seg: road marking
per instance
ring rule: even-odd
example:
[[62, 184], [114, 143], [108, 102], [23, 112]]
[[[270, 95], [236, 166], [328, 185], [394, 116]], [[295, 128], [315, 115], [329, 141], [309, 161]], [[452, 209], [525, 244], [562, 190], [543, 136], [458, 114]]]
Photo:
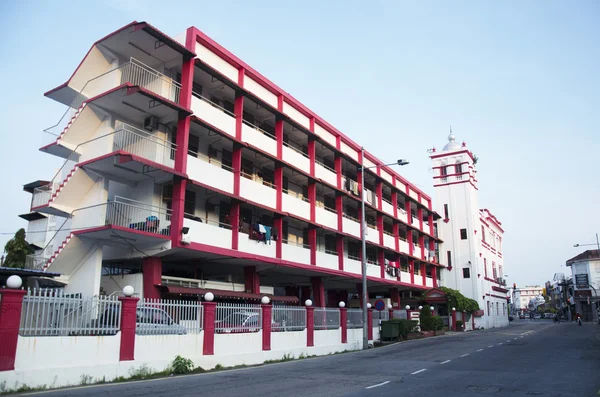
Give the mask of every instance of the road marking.
[[502, 345], [504, 343], [501, 342], [499, 343], [498, 344], [498, 345]]
[[469, 354], [470, 353], [465, 353], [467, 354], [464, 354], [460, 356], [461, 358], [464, 357], [468, 356]]
[[491, 345], [489, 346], [487, 347], [489, 348], [493, 348], [495, 346]]
[[423, 369], [416, 371], [410, 374], [414, 375], [420, 373], [424, 371], [426, 371], [426, 369]]
[[485, 349], [478, 349], [477, 352], [480, 352], [484, 350]]
[[512, 340], [507, 340], [507, 343], [510, 343], [511, 341]]
[[447, 360], [439, 363], [441, 364], [439, 365], [445, 364], [451, 361], [452, 360]]
[[390, 381], [386, 381], [384, 382], [370, 386], [369, 386], [364, 389], [370, 389], [381, 386], [385, 385], [389, 383], [390, 383]]

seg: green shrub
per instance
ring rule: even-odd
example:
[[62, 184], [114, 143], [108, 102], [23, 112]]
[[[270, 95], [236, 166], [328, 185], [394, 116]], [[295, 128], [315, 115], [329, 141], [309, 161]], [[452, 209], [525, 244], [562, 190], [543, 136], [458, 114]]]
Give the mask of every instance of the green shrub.
[[438, 316], [434, 316], [436, 317], [433, 317], [434, 326], [434, 330], [439, 331], [444, 329], [444, 325], [442, 317]]
[[458, 329], [462, 329], [463, 325], [464, 324], [462, 320], [457, 320], [456, 323], [456, 328]]
[[390, 322], [399, 325], [399, 329], [400, 335], [405, 340], [409, 333], [414, 332], [416, 331], [418, 324], [418, 322], [414, 320], [400, 319], [393, 319], [391, 320], [387, 320]]
[[173, 373], [178, 374], [186, 374], [192, 372], [194, 368], [194, 364], [192, 360], [182, 357], [180, 355], [176, 356], [171, 365], [171, 366]]
[[434, 322], [434, 318], [431, 314], [429, 307], [424, 307], [420, 312], [420, 327], [422, 331], [431, 331], [435, 329]]

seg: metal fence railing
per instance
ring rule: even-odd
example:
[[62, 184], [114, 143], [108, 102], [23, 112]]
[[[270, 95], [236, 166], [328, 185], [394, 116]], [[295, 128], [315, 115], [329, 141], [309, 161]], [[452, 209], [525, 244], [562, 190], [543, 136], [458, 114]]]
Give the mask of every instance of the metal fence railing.
[[215, 332], [222, 333], [258, 332], [262, 327], [262, 311], [260, 305], [244, 304], [237, 304], [219, 303], [216, 308], [215, 321]]
[[333, 308], [314, 308], [314, 329], [317, 330], [338, 329], [340, 326], [340, 310]]
[[61, 290], [28, 290], [24, 298], [19, 332], [21, 336], [79, 336], [102, 335], [115, 335], [120, 329], [120, 323], [121, 303], [116, 296], [97, 296], [82, 298], [79, 294], [73, 295], [66, 294]]
[[373, 318], [374, 324], [378, 324], [375, 322], [381, 320], [381, 321], [385, 321], [389, 320], [389, 311], [387, 310], [380, 311], [376, 310], [373, 310]]
[[200, 302], [196, 301], [166, 300], [158, 299], [145, 299], [138, 302], [136, 313], [136, 333], [140, 335], [195, 334], [199, 333], [203, 328], [203, 308]]
[[407, 319], [407, 311], [405, 310], [394, 310], [393, 313], [393, 319]]
[[347, 312], [347, 328], [351, 329], [356, 328], [362, 328], [363, 324], [363, 313], [362, 309], [348, 309]]
[[304, 307], [286, 306], [274, 306], [272, 310], [272, 331], [300, 331], [306, 329], [306, 310]]

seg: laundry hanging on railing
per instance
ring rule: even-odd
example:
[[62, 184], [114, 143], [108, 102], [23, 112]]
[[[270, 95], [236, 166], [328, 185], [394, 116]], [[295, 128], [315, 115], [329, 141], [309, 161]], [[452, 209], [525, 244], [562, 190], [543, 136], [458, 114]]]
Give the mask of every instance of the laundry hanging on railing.
[[277, 236], [277, 229], [272, 227], [257, 223], [252, 225], [252, 231], [250, 237], [258, 242], [262, 241], [266, 244], [271, 244], [271, 240], [276, 240]]

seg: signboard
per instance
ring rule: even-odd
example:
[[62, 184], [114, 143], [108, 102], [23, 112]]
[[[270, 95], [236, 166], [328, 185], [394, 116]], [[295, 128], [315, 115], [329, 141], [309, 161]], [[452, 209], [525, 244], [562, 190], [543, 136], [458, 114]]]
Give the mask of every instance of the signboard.
[[589, 284], [588, 278], [588, 274], [587, 273], [583, 273], [581, 274], [576, 274], [575, 277], [575, 284], [576, 284], [578, 288], [587, 288]]
[[385, 310], [386, 308], [385, 302], [383, 300], [379, 299], [377, 300], [376, 300], [373, 306], [376, 310], [381, 311]]

